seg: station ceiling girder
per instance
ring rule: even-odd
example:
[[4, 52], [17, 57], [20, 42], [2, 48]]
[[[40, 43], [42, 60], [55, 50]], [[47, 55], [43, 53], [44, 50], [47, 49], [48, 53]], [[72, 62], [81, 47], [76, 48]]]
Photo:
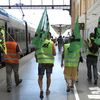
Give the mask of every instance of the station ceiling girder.
[[70, 5], [25, 5], [21, 4], [23, 5], [19, 5], [15, 4], [17, 5], [0, 5], [1, 8], [8, 9], [21, 9], [19, 8], [26, 9], [45, 9], [43, 8], [47, 7], [47, 9], [59, 9], [66, 10], [70, 11]]

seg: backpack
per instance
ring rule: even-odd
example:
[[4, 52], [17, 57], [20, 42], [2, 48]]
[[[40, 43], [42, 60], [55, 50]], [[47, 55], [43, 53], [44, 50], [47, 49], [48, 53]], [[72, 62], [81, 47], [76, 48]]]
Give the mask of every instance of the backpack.
[[95, 53], [97, 53], [99, 48], [99, 46], [93, 42], [91, 47], [89, 47], [90, 52]]

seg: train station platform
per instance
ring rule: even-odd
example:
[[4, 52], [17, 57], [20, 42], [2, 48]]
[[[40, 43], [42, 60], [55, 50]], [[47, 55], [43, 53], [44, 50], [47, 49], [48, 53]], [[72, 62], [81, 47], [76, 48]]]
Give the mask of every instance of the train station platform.
[[[95, 87], [93, 83], [89, 84], [87, 80], [86, 69], [86, 65], [85, 61], [82, 63], [80, 63], [79, 70], [79, 79], [78, 77], [79, 82], [74, 85], [74, 91], [72, 92], [67, 93], [66, 90], [66, 83], [64, 79], [63, 72], [63, 68], [61, 68], [61, 54], [56, 50], [57, 51], [57, 55], [55, 57], [55, 62], [52, 75], [52, 79], [50, 89], [51, 92], [49, 96], [46, 96], [46, 76], [44, 76], [43, 85], [44, 92], [44, 96], [43, 100], [100, 100], [100, 77], [99, 75], [98, 85], [96, 86]], [[0, 100], [40, 100], [39, 94], [38, 77], [38, 65], [35, 60], [34, 53], [34, 52], [24, 57], [20, 60], [20, 67], [19, 72], [20, 78], [24, 79], [23, 80], [21, 84], [17, 87], [16, 87], [14, 82], [13, 75], [12, 76], [12, 89], [11, 93], [7, 93], [6, 90], [6, 84], [5, 75], [6, 73], [5, 68], [0, 69]]]

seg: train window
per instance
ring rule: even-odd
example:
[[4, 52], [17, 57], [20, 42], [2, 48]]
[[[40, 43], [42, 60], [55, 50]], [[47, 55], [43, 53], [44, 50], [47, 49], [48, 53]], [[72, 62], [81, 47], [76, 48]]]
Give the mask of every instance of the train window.
[[18, 30], [16, 37], [17, 35], [17, 41], [20, 42], [25, 41], [25, 35], [23, 30]]
[[11, 36], [15, 41], [15, 37], [14, 30], [15, 29], [11, 28], [11, 32], [10, 33]]
[[10, 33], [10, 28], [8, 28], [8, 33]]
[[18, 40], [17, 35], [17, 31], [15, 36], [17, 36], [15, 38], [17, 42]]
[[14, 37], [17, 42], [18, 40], [18, 36], [17, 36], [19, 32], [18, 33], [19, 30], [18, 29], [14, 29], [14, 33], [13, 31], [14, 35]]
[[17, 35], [17, 41], [20, 42], [21, 40], [20, 36], [20, 32], [18, 30]]
[[0, 19], [0, 27], [4, 27], [5, 23], [6, 22]]

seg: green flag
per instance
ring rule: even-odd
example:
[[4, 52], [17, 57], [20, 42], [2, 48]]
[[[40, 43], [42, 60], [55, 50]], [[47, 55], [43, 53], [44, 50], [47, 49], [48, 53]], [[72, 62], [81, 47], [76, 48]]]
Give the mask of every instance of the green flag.
[[79, 29], [79, 25], [78, 18], [77, 16], [74, 26], [74, 31], [73, 29], [74, 32], [73, 33], [75, 37], [75, 39], [81, 38], [80, 30]]
[[98, 45], [100, 45], [100, 16], [98, 20], [98, 25], [96, 29], [96, 36], [95, 43]]
[[42, 45], [45, 39], [46, 39], [49, 32], [49, 28], [50, 30], [49, 25], [49, 21], [46, 7], [45, 9], [42, 16], [38, 26], [34, 37], [32, 41], [33, 46], [37, 49], [40, 48], [41, 48]]
[[78, 18], [77, 16], [74, 26], [73, 33], [72, 33], [75, 37], [75, 41], [74, 41], [70, 43], [70, 47], [69, 50], [72, 51], [76, 51], [76, 50], [81, 48], [83, 44], [82, 38], [80, 33], [79, 26]]

